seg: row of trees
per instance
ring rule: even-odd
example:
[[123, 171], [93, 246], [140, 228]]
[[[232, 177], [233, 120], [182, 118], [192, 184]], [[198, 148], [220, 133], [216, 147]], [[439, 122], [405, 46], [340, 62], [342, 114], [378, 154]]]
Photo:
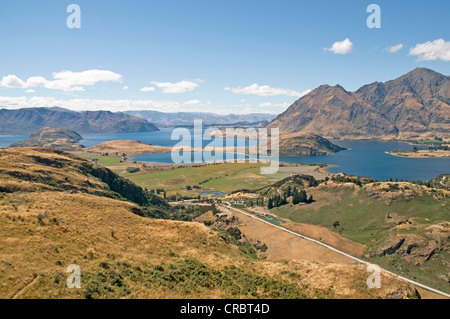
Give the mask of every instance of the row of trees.
[[282, 195], [278, 194], [268, 199], [268, 208], [270, 209], [284, 205], [288, 204], [288, 198], [292, 196], [292, 204], [295, 205], [302, 203], [312, 203], [314, 200], [312, 194], [308, 197], [305, 190], [299, 190], [295, 187], [293, 188], [289, 185], [285, 190]]

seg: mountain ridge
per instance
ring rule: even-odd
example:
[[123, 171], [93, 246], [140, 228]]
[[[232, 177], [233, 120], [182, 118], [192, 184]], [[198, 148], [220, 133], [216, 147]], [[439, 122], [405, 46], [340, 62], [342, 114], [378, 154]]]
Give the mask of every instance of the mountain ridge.
[[58, 108], [40, 108], [24, 108], [12, 110], [6, 109], [0, 109], [0, 134], [30, 134], [44, 127], [64, 128], [81, 133], [118, 132], [155, 131], [159, 130], [155, 125], [143, 119], [124, 113], [114, 113], [110, 111], [89, 111], [77, 112], [66, 109]]
[[393, 80], [382, 82], [374, 82], [363, 86], [353, 92], [346, 91], [342, 86], [322, 85], [301, 98], [291, 105], [288, 109], [266, 126], [269, 128], [279, 127], [282, 134], [289, 134], [299, 132], [316, 134], [328, 138], [371, 138], [394, 139], [416, 139], [422, 137], [439, 137], [450, 138], [450, 77], [426, 68], [417, 68]]
[[201, 119], [204, 125], [218, 125], [241, 124], [249, 125], [254, 123], [258, 123], [266, 121], [268, 122], [274, 119], [277, 115], [261, 113], [254, 113], [241, 115], [237, 114], [220, 115], [218, 114], [206, 112], [172, 112], [174, 113], [146, 110], [142, 111], [132, 110], [124, 111], [124, 113], [140, 117], [158, 125], [162, 126], [185, 125], [193, 125], [195, 119]]

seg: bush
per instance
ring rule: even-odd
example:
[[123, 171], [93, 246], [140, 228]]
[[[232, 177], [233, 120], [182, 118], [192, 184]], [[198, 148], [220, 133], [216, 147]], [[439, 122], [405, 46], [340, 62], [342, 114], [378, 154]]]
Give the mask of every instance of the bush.
[[135, 167], [129, 167], [126, 169], [128, 173], [135, 173], [141, 170], [139, 169], [141, 168]]
[[226, 233], [237, 240], [240, 240], [242, 238], [242, 234], [238, 227], [231, 227], [227, 229]]

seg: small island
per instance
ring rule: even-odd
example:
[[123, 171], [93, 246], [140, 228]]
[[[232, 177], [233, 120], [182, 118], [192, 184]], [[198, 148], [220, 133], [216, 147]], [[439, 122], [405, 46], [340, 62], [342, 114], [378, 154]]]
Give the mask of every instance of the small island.
[[76, 132], [70, 130], [58, 128], [44, 127], [33, 133], [28, 139], [12, 144], [11, 147], [42, 147], [56, 149], [63, 151], [82, 151], [85, 147], [77, 143], [82, 140], [82, 137]]
[[[416, 142], [412, 149], [407, 150], [399, 149], [394, 150], [386, 153], [392, 155], [401, 157], [422, 158], [450, 158], [450, 144], [441, 138], [436, 138], [429, 140], [421, 140]], [[426, 148], [418, 148], [417, 145], [422, 145], [429, 146]]]

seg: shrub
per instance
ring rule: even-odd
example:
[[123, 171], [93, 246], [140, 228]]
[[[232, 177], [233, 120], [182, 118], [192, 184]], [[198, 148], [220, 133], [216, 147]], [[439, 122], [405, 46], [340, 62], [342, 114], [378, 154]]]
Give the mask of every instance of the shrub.
[[128, 173], [135, 173], [141, 170], [139, 169], [141, 168], [135, 167], [129, 167], [126, 169]]

